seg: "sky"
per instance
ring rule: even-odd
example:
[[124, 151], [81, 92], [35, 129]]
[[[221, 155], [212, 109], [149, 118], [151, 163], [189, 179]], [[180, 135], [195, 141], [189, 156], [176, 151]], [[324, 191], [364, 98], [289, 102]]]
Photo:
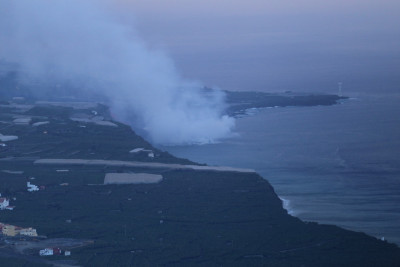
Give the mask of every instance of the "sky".
[[388, 0], [319, 1], [313, 0], [296, 1], [254, 0], [243, 1], [235, 0], [221, 0], [217, 1], [205, 0], [184, 0], [166, 1], [156, 0], [144, 1], [114, 0], [110, 8], [114, 8], [119, 19], [132, 26], [151, 48], [164, 50], [171, 56], [180, 72], [185, 78], [200, 80], [207, 85], [229, 90], [256, 90], [277, 92], [289, 90], [296, 91], [337, 92], [338, 82], [343, 82], [343, 90], [356, 91], [392, 92], [400, 90], [400, 20], [400, 1]]
[[151, 142], [160, 144], [207, 143], [231, 136], [236, 121], [222, 113], [225, 106], [224, 94], [217, 90], [205, 96], [200, 89], [205, 86], [227, 90], [240, 90], [274, 92], [292, 91], [297, 92], [338, 93], [338, 83], [342, 82], [343, 94], [356, 91], [361, 92], [386, 93], [399, 92], [400, 71], [400, 1], [341, 0], [325, 4], [321, 1], [309, 0], [300, 1], [222, 0], [216, 1], [206, 0], [176, 1], [145, 0], [0, 0], [0, 61], [13, 62], [20, 68], [19, 80], [29, 85], [43, 83], [49, 86], [38, 86], [35, 92], [47, 96], [49, 90], [63, 90], [70, 94], [76, 94], [71, 88], [79, 88], [79, 92], [89, 95], [101, 95], [118, 119], [146, 132]]

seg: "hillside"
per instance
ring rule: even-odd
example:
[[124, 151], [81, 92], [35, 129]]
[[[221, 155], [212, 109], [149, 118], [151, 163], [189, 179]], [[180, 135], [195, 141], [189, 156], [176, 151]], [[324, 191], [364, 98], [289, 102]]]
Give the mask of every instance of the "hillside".
[[[0, 223], [36, 229], [39, 236], [14, 235], [1, 237], [0, 262], [6, 266], [41, 266], [61, 264], [65, 266], [249, 266], [400, 266], [400, 250], [397, 246], [363, 234], [342, 229], [338, 227], [305, 222], [289, 215], [282, 207], [282, 203], [267, 180], [250, 170], [226, 170], [209, 167], [204, 167], [185, 159], [180, 159], [157, 149], [136, 134], [127, 126], [112, 120], [106, 107], [98, 104], [56, 103], [20, 103], [3, 101], [0, 110], [0, 194], [9, 200], [14, 210], [0, 210]], [[162, 175], [161, 181], [110, 183], [105, 184], [106, 174], [130, 174]], [[49, 246], [71, 251], [71, 255], [39, 256], [39, 250]], [[27, 182], [37, 186], [39, 191], [27, 192]], [[60, 159], [51, 164], [43, 159]]]

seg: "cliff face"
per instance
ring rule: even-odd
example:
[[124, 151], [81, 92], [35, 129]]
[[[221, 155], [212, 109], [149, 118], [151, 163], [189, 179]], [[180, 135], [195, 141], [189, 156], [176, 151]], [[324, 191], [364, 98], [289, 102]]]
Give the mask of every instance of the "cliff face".
[[[246, 172], [198, 170], [170, 168], [153, 168], [148, 165], [138, 166], [118, 165], [42, 165], [32, 163], [39, 158], [54, 158], [116, 160], [173, 164], [194, 164], [188, 160], [176, 158], [155, 148], [124, 125], [113, 121], [116, 126], [93, 123], [93, 116], [106, 116], [104, 107], [76, 108], [50, 105], [30, 107], [7, 104], [1, 106], [0, 120], [1, 134], [18, 136], [17, 140], [5, 142], [6, 146], [0, 148], [0, 177], [1, 193], [15, 199], [12, 204], [16, 206], [14, 210], [0, 213], [3, 222], [37, 229], [40, 235], [46, 235], [48, 239], [64, 237], [94, 241], [86, 246], [74, 248], [70, 259], [83, 266], [153, 266], [157, 265], [188, 266], [398, 266], [400, 262], [400, 251], [398, 247], [360, 233], [345, 230], [338, 227], [303, 222], [287, 214], [270, 184], [256, 173]], [[103, 185], [106, 173], [144, 173], [161, 175], [164, 179], [160, 183], [149, 184]], [[22, 266], [28, 261], [46, 265], [37, 253], [24, 251], [25, 255], [10, 252], [11, 247], [0, 248], [0, 260]], [[26, 192], [26, 181], [42, 187], [38, 192]], [[69, 118], [76, 113], [89, 115], [89, 120], [74, 121]], [[27, 124], [14, 124], [15, 116], [31, 118]], [[143, 148], [147, 153], [129, 153], [136, 148]], [[49, 260], [65, 259], [60, 255]], [[155, 157], [149, 157], [148, 151], [152, 151]]]

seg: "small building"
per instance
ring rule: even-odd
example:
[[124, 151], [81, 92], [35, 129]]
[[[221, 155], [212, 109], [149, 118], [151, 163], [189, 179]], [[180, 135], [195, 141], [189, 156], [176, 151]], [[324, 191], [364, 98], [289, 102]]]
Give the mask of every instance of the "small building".
[[34, 237], [38, 236], [36, 229], [29, 227], [31, 228], [25, 228], [20, 230], [19, 233], [21, 235], [29, 236]]
[[62, 252], [60, 248], [53, 248], [53, 254], [56, 255], [61, 255]]
[[11, 225], [3, 225], [2, 230], [3, 235], [9, 236], [13, 236], [12, 237], [17, 235], [18, 233], [19, 228], [15, 226]]
[[1, 231], [3, 235], [10, 236], [14, 237], [15, 236], [19, 235], [35, 237], [38, 236], [36, 229], [30, 227], [28, 228], [24, 228], [12, 225], [11, 225], [0, 223], [0, 231]]
[[5, 198], [0, 198], [0, 209], [2, 210], [6, 209], [9, 205], [9, 200]]
[[39, 253], [40, 256], [49, 256], [53, 255], [53, 249], [51, 248], [47, 248], [40, 250]]
[[31, 182], [27, 182], [27, 190], [30, 192], [39, 191], [39, 187], [35, 185], [30, 183]]
[[16, 207], [14, 206], [10, 206], [9, 203], [9, 199], [4, 198], [0, 198], [0, 210], [12, 210]]

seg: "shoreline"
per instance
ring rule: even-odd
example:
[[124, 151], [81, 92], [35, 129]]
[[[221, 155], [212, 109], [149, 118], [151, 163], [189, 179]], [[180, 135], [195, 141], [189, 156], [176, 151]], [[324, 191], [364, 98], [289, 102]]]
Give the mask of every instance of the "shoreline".
[[[252, 169], [215, 166], [204, 166], [183, 158], [179, 158], [157, 149], [138, 135], [128, 126], [117, 122], [118, 127], [106, 127], [84, 121], [71, 121], [66, 110], [53, 107], [32, 110], [30, 115], [35, 116], [35, 112], [49, 116], [48, 123], [33, 127], [29, 125], [11, 125], [4, 134], [20, 133], [18, 140], [11, 141], [6, 150], [0, 151], [0, 169], [20, 172], [11, 175], [7, 172], [0, 172], [0, 183], [7, 185], [7, 195], [17, 207], [12, 211], [2, 213], [5, 223], [20, 222], [22, 226], [31, 226], [50, 238], [67, 237], [95, 240], [92, 245], [72, 251], [73, 258], [81, 265], [99, 266], [105, 261], [110, 262], [116, 260], [124, 265], [159, 265], [172, 264], [187, 266], [203, 263], [239, 266], [282, 265], [282, 258], [290, 265], [360, 265], [367, 262], [377, 266], [386, 261], [390, 267], [400, 263], [400, 250], [397, 246], [364, 234], [346, 230], [337, 226], [306, 222], [290, 215], [290, 203], [279, 197], [272, 185]], [[144, 148], [155, 153], [150, 158], [147, 153], [130, 153], [133, 148]], [[36, 192], [26, 192], [27, 180], [41, 189]], [[112, 184], [104, 184], [107, 173], [117, 177]], [[143, 173], [150, 175], [154, 183], [143, 183]], [[60, 155], [68, 155], [75, 158], [60, 158]], [[369, 255], [364, 254], [365, 248], [369, 249]], [[36, 150], [39, 143], [42, 150]], [[28, 256], [36, 259], [40, 256]]]
[[[292, 169], [283, 171], [284, 163], [278, 163], [278, 158], [272, 158], [272, 153], [261, 154], [256, 151], [274, 149], [274, 145], [278, 146], [282, 143], [280, 138], [276, 145], [272, 139], [267, 145], [257, 145], [253, 144], [262, 136], [266, 141], [267, 136], [278, 137], [280, 132], [272, 131], [270, 135], [260, 135], [260, 129], [253, 129], [250, 122], [254, 122], [258, 125], [270, 123], [271, 113], [277, 118], [273, 122], [278, 120], [277, 114], [284, 114], [283, 118], [279, 117], [281, 121], [286, 121], [285, 125], [293, 118], [305, 118], [310, 114], [320, 113], [319, 120], [339, 114], [338, 119], [334, 119], [335, 123], [343, 123], [343, 114], [353, 111], [353, 106], [362, 112], [366, 106], [372, 105], [375, 109], [380, 110], [383, 100], [381, 95], [376, 104], [369, 96], [363, 98], [359, 97], [356, 101], [346, 101], [341, 105], [336, 105], [329, 107], [316, 107], [312, 110], [304, 109], [293, 109], [296, 107], [290, 107], [291, 111], [284, 109], [268, 109], [262, 108], [255, 116], [261, 116], [265, 121], [256, 120], [254, 116], [245, 117], [246, 123], [242, 123], [242, 131], [238, 134], [244, 138], [257, 138], [250, 142], [237, 140], [223, 144], [212, 145], [197, 149], [183, 147], [168, 151], [177, 156], [186, 157], [195, 161], [213, 164], [221, 164], [253, 168], [278, 189], [280, 185], [283, 189], [277, 190], [278, 196], [290, 201], [283, 204], [290, 214], [306, 221], [314, 221], [326, 224], [337, 225], [346, 229], [364, 232], [377, 238], [384, 236], [387, 241], [400, 246], [400, 239], [396, 233], [395, 218], [399, 216], [393, 201], [389, 203], [391, 198], [397, 198], [393, 192], [389, 192], [385, 195], [385, 186], [393, 182], [391, 176], [395, 175], [396, 170], [389, 167], [382, 169], [377, 165], [366, 166], [361, 160], [358, 166], [351, 162], [349, 166], [343, 164], [343, 158], [337, 158], [338, 145], [333, 141], [327, 144], [321, 159], [314, 162], [314, 159], [306, 158], [305, 165], [301, 166], [296, 162]], [[336, 195], [335, 190], [346, 190], [346, 199], [333, 202], [333, 206], [328, 203], [329, 199], [323, 199], [318, 203], [313, 199], [323, 195], [324, 189], [334, 198], [339, 197], [340, 193]], [[247, 160], [245, 156], [240, 156], [236, 159], [230, 157], [220, 160], [212, 155], [219, 153], [230, 155], [237, 152], [244, 153], [248, 157], [254, 157], [258, 163], [249, 164], [251, 159]], [[307, 196], [302, 200], [301, 191], [303, 187], [299, 181], [291, 180], [290, 176], [295, 178], [298, 172], [303, 178], [305, 184], [310, 183], [310, 188], [304, 192], [309, 192], [315, 197]], [[374, 181], [374, 172], [377, 177], [385, 177], [381, 183], [375, 191], [371, 185]], [[267, 164], [269, 169], [271, 167], [277, 170], [263, 170], [260, 159], [273, 160]], [[331, 179], [331, 187], [325, 187], [317, 188], [323, 179]], [[386, 215], [388, 219], [387, 225], [378, 222]], [[378, 202], [374, 202], [374, 197], [368, 200], [367, 195], [376, 194]], [[351, 215], [354, 208], [354, 217], [358, 213], [358, 217], [350, 218], [345, 214], [349, 211]], [[311, 131], [308, 124], [301, 134], [307, 134]], [[288, 193], [290, 185], [301, 188]], [[357, 191], [360, 195], [355, 201], [351, 201], [351, 195], [357, 195]], [[294, 140], [296, 134], [287, 135], [288, 140]], [[290, 155], [293, 150], [287, 149], [283, 155]], [[340, 148], [341, 153], [347, 152], [346, 146]], [[373, 201], [372, 205], [364, 205], [365, 201]], [[334, 123], [335, 126], [327, 129], [342, 129]], [[350, 183], [346, 188], [342, 188], [342, 183]], [[315, 173], [307, 173], [307, 167], [311, 171], [315, 169]], [[379, 202], [385, 209], [378, 210]], [[292, 118], [291, 114], [300, 114], [304, 114]], [[390, 103], [395, 104], [394, 100], [389, 97]], [[250, 129], [256, 133], [250, 133], [245, 129]], [[331, 140], [334, 140], [335, 135], [331, 133]], [[270, 116], [258, 114], [267, 112]], [[205, 155], [211, 155], [207, 162]], [[300, 155], [292, 155], [291, 160]], [[327, 166], [331, 169], [321, 170]], [[392, 185], [397, 188], [398, 182]], [[191, 152], [194, 157], [188, 157]], [[368, 145], [363, 138], [361, 141]], [[346, 201], [353, 204], [341, 203]], [[303, 168], [296, 172], [296, 168]], [[361, 188], [357, 190], [357, 183]], [[339, 205], [343, 205], [343, 212]], [[362, 175], [364, 171], [368, 176]], [[371, 168], [371, 174], [367, 173]], [[391, 170], [387, 174], [385, 170]], [[366, 176], [365, 180], [360, 176]], [[290, 160], [288, 164], [294, 163]], [[388, 106], [389, 111], [393, 110]], [[342, 136], [347, 137], [346, 133]], [[358, 152], [354, 151], [352, 155]], [[386, 198], [388, 203], [384, 202]], [[338, 110], [342, 110], [341, 114]], [[299, 121], [299, 125], [303, 122]], [[337, 177], [333, 177], [336, 173]], [[279, 180], [281, 176], [283, 180]], [[291, 198], [292, 193], [293, 203]]]

